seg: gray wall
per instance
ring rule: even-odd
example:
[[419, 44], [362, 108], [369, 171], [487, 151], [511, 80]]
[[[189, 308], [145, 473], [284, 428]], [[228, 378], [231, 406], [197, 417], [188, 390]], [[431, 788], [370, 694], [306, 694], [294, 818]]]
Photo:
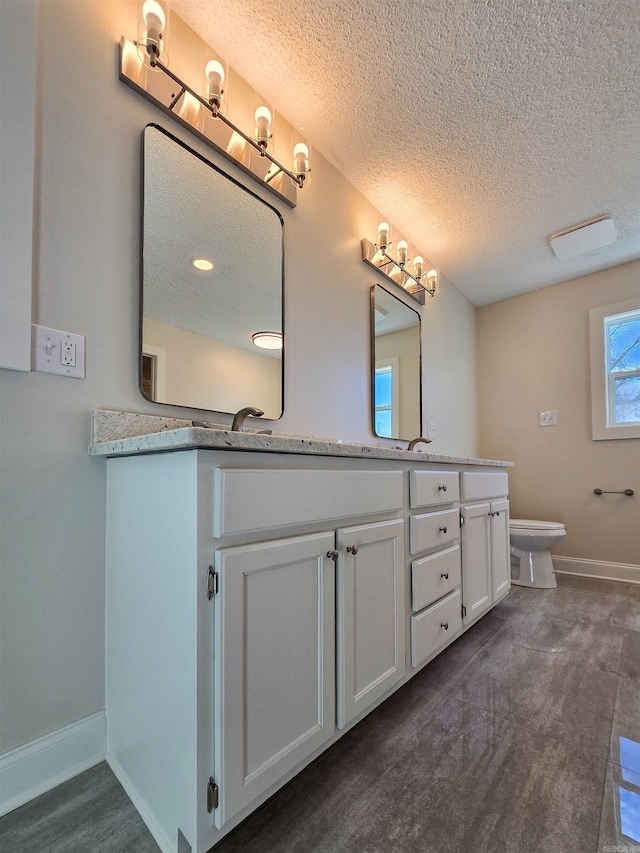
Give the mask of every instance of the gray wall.
[[[98, 407], [192, 417], [195, 413], [146, 403], [137, 390], [137, 350], [141, 132], [146, 122], [157, 121], [198, 149], [198, 143], [117, 80], [116, 45], [122, 34], [135, 35], [139, 3], [48, 0], [40, 5], [35, 250], [34, 322], [87, 335], [87, 373], [85, 381], [0, 370], [0, 561], [0, 754], [104, 708], [104, 605], [105, 461], [87, 456], [90, 411]], [[374, 233], [380, 216], [321, 156], [313, 156], [314, 184], [303, 192], [296, 211], [282, 210], [286, 223], [286, 305], [287, 339], [286, 410], [277, 430], [371, 441], [369, 406], [369, 290], [376, 278], [360, 260], [360, 238]], [[424, 417], [437, 422], [436, 452], [475, 455], [475, 310], [455, 288], [444, 280], [442, 292], [423, 309]]]
[[[640, 296], [640, 260], [490, 305], [478, 309], [478, 389], [481, 456], [499, 455], [516, 463], [510, 475], [511, 517], [551, 520], [566, 524], [567, 538], [553, 553], [567, 557], [640, 566], [640, 443], [637, 439], [591, 440], [591, 404], [589, 310]], [[634, 488], [636, 495], [633, 499], [620, 496], [595, 497], [595, 488], [610, 489]], [[539, 412], [557, 410], [558, 426], [539, 427]]]

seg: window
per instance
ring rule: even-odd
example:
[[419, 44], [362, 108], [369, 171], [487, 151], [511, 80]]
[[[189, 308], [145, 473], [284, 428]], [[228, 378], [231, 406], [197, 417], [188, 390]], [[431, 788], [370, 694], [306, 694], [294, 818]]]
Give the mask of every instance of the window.
[[590, 312], [591, 330], [592, 415], [593, 439], [635, 438], [640, 436], [640, 300], [631, 300], [627, 302], [595, 309]]
[[376, 362], [374, 394], [375, 398], [374, 411], [374, 434], [381, 437], [390, 437], [397, 436], [398, 406], [397, 376], [398, 364], [398, 358], [391, 358], [383, 362]]

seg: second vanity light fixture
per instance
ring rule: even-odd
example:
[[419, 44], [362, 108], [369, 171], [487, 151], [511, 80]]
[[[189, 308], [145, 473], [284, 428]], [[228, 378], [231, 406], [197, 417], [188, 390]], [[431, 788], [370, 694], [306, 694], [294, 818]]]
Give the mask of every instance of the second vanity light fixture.
[[391, 254], [390, 225], [386, 222], [381, 222], [378, 227], [377, 242], [373, 243], [366, 238], [362, 239], [362, 257], [363, 261], [376, 269], [395, 284], [401, 287], [414, 299], [424, 306], [426, 292], [432, 297], [439, 292], [439, 271], [432, 265], [425, 262], [423, 256], [417, 255], [411, 260], [408, 255], [409, 249], [407, 241], [401, 239], [396, 246], [395, 257]]
[[[216, 59], [209, 60], [203, 70], [206, 92], [200, 94], [169, 69], [166, 32], [168, 7], [165, 0], [145, 0], [140, 10], [144, 27], [133, 44], [125, 39], [121, 39], [121, 61], [120, 76], [123, 81], [134, 88], [249, 174], [261, 182], [292, 207], [296, 205], [296, 190], [305, 188], [310, 171], [308, 146], [301, 141], [294, 144], [290, 169], [273, 155], [272, 114], [268, 107], [261, 105], [255, 111], [253, 132], [246, 132], [228, 118], [224, 87], [226, 74], [223, 64]], [[167, 86], [158, 81], [157, 70], [169, 80]], [[218, 122], [226, 126], [227, 134], [220, 134]], [[263, 168], [254, 160], [268, 161]], [[284, 182], [290, 178], [290, 186]]]

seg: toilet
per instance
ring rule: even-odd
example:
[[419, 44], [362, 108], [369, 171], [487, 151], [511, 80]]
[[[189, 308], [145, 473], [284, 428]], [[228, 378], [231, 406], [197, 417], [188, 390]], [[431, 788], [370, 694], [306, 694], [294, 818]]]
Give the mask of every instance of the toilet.
[[509, 519], [511, 565], [511, 580], [512, 584], [536, 588], [549, 589], [558, 587], [551, 558], [550, 551], [566, 537], [566, 530], [562, 523], [519, 519]]

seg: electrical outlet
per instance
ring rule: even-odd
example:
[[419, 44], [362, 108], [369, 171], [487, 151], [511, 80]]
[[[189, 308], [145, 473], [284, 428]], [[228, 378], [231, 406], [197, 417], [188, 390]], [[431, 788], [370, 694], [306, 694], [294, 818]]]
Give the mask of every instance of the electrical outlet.
[[76, 365], [76, 345], [74, 341], [67, 339], [63, 339], [62, 344], [62, 364], [66, 366], [75, 367]]
[[85, 377], [85, 340], [84, 336], [48, 328], [32, 323], [32, 371], [50, 373], [81, 379]]
[[539, 412], [539, 426], [548, 426], [557, 425], [557, 414], [555, 410], [544, 412]]
[[436, 438], [436, 424], [432, 421], [427, 421], [427, 437], [432, 440]]

